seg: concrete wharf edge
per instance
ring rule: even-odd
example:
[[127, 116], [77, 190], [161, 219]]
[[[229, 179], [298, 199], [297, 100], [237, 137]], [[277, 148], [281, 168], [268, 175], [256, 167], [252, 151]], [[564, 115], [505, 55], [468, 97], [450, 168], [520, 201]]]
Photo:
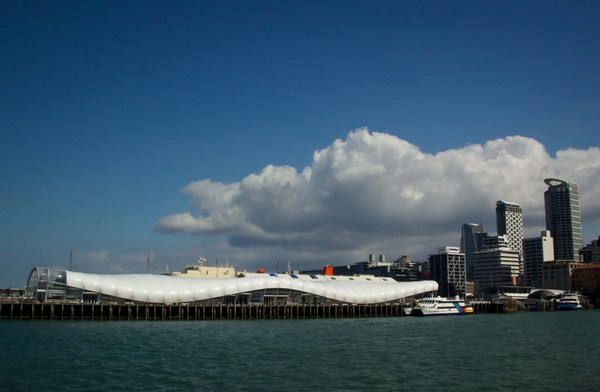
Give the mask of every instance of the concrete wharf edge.
[[[404, 310], [405, 304], [332, 305], [193, 305], [173, 304], [169, 305], [161, 304], [82, 304], [60, 303], [5, 302], [0, 304], [0, 320], [181, 320], [280, 319], [341, 318], [382, 317], [396, 317], [407, 316]], [[516, 304], [497, 304], [489, 302], [473, 304], [474, 313], [510, 313], [518, 311]]]
[[287, 319], [373, 317], [394, 317], [405, 316], [402, 305], [398, 304], [346, 305], [188, 305], [174, 304], [170, 305], [154, 304], [79, 304], [57, 303], [0, 303], [0, 319], [5, 320], [213, 320], [242, 319]]

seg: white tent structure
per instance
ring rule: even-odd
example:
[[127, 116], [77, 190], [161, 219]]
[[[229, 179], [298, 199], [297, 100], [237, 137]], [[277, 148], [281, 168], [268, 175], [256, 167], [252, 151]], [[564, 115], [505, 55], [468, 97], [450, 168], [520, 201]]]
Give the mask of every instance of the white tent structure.
[[186, 278], [163, 275], [141, 274], [92, 274], [41, 267], [34, 267], [30, 273], [27, 286], [28, 295], [42, 302], [51, 301], [141, 303], [173, 304], [182, 303], [243, 304], [253, 303], [260, 304], [317, 304], [328, 303], [351, 304], [372, 304], [398, 302], [405, 298], [438, 290], [438, 284], [434, 281], [398, 282], [390, 278], [382, 278], [370, 276], [341, 276], [286, 274], [262, 274], [254, 273], [235, 278], [205, 279]]

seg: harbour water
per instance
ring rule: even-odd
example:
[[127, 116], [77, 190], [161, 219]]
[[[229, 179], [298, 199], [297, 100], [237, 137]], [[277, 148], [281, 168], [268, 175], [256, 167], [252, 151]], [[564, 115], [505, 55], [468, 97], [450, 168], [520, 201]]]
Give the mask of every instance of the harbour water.
[[0, 321], [0, 333], [2, 337], [0, 390], [8, 391], [281, 391], [600, 391], [600, 338], [600, 311], [590, 311], [499, 314], [479, 314], [463, 317], [412, 318], [408, 317], [284, 320], [168, 321]]

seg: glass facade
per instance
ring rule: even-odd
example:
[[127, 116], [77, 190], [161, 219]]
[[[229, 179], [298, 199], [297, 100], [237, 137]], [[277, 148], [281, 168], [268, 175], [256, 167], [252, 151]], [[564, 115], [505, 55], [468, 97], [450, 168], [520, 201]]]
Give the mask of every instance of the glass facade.
[[545, 200], [546, 220], [546, 229], [550, 231], [554, 241], [554, 255], [556, 260], [578, 260], [578, 252], [583, 246], [578, 188], [577, 184], [557, 179], [546, 179], [545, 183], [549, 186], [544, 195]]
[[56, 300], [65, 300], [67, 288], [66, 281], [66, 272], [62, 270], [44, 267], [36, 267], [31, 272], [28, 280], [27, 289], [27, 296], [41, 302]]
[[471, 282], [474, 278], [474, 269], [473, 262], [474, 258], [473, 254], [483, 249], [483, 240], [487, 235], [483, 226], [472, 223], [462, 225], [461, 232], [460, 252], [465, 254], [466, 272], [467, 280]]

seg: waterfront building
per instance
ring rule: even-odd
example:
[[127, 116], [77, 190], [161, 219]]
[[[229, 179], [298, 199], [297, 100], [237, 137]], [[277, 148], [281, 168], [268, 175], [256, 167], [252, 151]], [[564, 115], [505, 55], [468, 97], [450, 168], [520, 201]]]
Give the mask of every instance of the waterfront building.
[[579, 251], [579, 256], [580, 262], [587, 263], [600, 264], [600, 235], [597, 240], [593, 240], [587, 245]]
[[502, 200], [496, 202], [496, 212], [497, 234], [499, 236], [505, 236], [508, 242], [510, 248], [521, 253], [522, 251], [523, 229], [523, 220], [522, 209], [519, 204]]
[[429, 255], [428, 257], [429, 265], [429, 277], [437, 282], [439, 286], [439, 290], [438, 294], [443, 297], [449, 297], [457, 295], [465, 296], [466, 292], [466, 277], [465, 254], [461, 253], [459, 247], [446, 246], [439, 248], [438, 253]]
[[[429, 279], [428, 274], [428, 263], [424, 262], [412, 261], [408, 256], [404, 255], [391, 262], [379, 261], [359, 262], [352, 266], [348, 272], [351, 274], [372, 274], [376, 276], [381, 276], [390, 277], [400, 282], [424, 280]], [[385, 256], [384, 258], [379, 260], [385, 260]]]
[[467, 223], [462, 225], [461, 229], [460, 252], [465, 254], [466, 271], [467, 281], [472, 281], [474, 277], [473, 270], [473, 253], [483, 249], [483, 240], [487, 235], [483, 226], [473, 223]]
[[[390, 277], [397, 281], [402, 282], [424, 280], [428, 280], [428, 263], [413, 261], [407, 256], [402, 256], [392, 262], [385, 261], [385, 255], [379, 255], [376, 259], [375, 255], [371, 254], [367, 261], [362, 261], [351, 265], [331, 266], [333, 275], [349, 276], [360, 275], [372, 275], [378, 277]], [[323, 270], [304, 270], [302, 274], [320, 274]]]
[[136, 274], [91, 274], [44, 267], [34, 267], [28, 276], [27, 296], [39, 302], [108, 303], [223, 305], [295, 305], [372, 304], [400, 302], [405, 298], [438, 290], [438, 284], [433, 281], [399, 282], [387, 277], [378, 278], [373, 276], [349, 276], [260, 273], [241, 273], [231, 278], [189, 278], [170, 275]]
[[544, 262], [542, 266], [542, 288], [549, 289], [556, 289], [570, 291], [573, 289], [572, 281], [571, 277], [574, 269], [582, 264], [574, 260], [558, 260], [552, 261]]
[[395, 260], [392, 269], [393, 273], [392, 277], [398, 281], [406, 281], [429, 280], [429, 265], [428, 261], [413, 261], [410, 257], [403, 255]]
[[499, 286], [517, 286], [523, 273], [519, 252], [508, 247], [508, 239], [504, 236], [489, 236], [484, 239], [484, 249], [474, 253], [474, 278], [476, 286], [476, 291], [480, 293]]
[[598, 309], [600, 306], [600, 264], [581, 264], [576, 266], [572, 271], [571, 279], [572, 283], [572, 288], [590, 299], [591, 303], [595, 304]]
[[525, 238], [523, 241], [523, 261], [524, 269], [525, 285], [528, 286], [539, 288], [543, 287], [542, 282], [542, 266], [544, 262], [550, 261], [554, 261], [554, 252], [553, 239], [550, 232], [546, 230], [541, 232], [540, 237]]
[[548, 178], [544, 180], [548, 187], [544, 194], [545, 207], [546, 229], [550, 231], [554, 241], [554, 254], [556, 260], [573, 260], [577, 259], [579, 250], [583, 245], [581, 225], [580, 211], [578, 187], [576, 183], [566, 181], [552, 178]]

